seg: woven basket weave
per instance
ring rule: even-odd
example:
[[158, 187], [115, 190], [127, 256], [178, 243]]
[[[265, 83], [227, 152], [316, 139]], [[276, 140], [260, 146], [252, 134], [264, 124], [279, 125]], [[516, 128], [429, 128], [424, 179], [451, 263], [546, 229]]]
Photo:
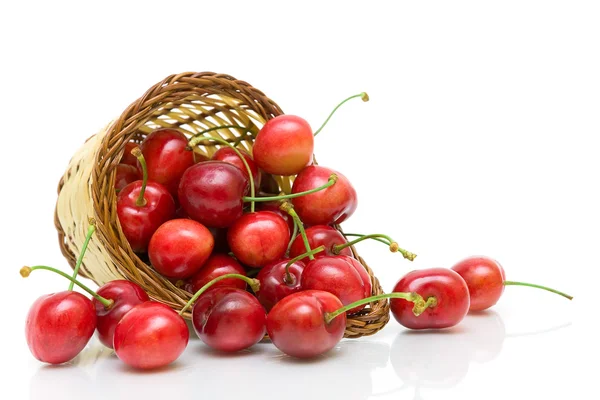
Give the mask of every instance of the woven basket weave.
[[[226, 125], [246, 126], [250, 132], [234, 129], [222, 129], [211, 132], [231, 141], [243, 135], [238, 145], [251, 152], [253, 137], [267, 120], [283, 113], [278, 105], [249, 84], [227, 75], [206, 72], [172, 75], [152, 86], [144, 95], [134, 102], [114, 121], [86, 141], [74, 156], [59, 184], [55, 218], [62, 253], [73, 268], [86, 235], [89, 218], [94, 217], [97, 229], [90, 242], [80, 273], [100, 285], [112, 280], [125, 278], [138, 284], [146, 290], [151, 298], [179, 310], [191, 298], [190, 294], [156, 272], [133, 252], [124, 236], [117, 217], [116, 194], [114, 186], [116, 170], [128, 141], [141, 142], [147, 134], [160, 127], [177, 128], [190, 137], [207, 128]], [[360, 313], [348, 318], [345, 337], [350, 338], [373, 334], [384, 327], [389, 320], [389, 304], [386, 299], [372, 303]], [[381, 286], [371, 270], [353, 247], [353, 252], [372, 278], [373, 294], [383, 293]], [[274, 177], [281, 190], [289, 193], [292, 185], [291, 177]], [[214, 145], [196, 147], [195, 152], [210, 156], [219, 148]], [[184, 317], [191, 318], [189, 312]]]

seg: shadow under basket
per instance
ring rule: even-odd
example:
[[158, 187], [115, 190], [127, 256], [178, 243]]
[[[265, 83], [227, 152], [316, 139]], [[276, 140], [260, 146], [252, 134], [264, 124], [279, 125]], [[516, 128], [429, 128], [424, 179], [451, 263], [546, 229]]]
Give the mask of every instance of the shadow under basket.
[[[152, 299], [168, 305], [178, 312], [192, 295], [157, 273], [143, 260], [133, 252], [122, 231], [117, 215], [115, 183], [116, 168], [123, 155], [126, 143], [130, 141], [140, 142], [156, 128], [177, 128], [189, 137], [209, 128], [227, 125], [243, 126], [248, 129], [220, 129], [210, 133], [231, 141], [237, 141], [240, 147], [251, 152], [254, 137], [266, 121], [283, 113], [279, 106], [260, 91], [247, 83], [227, 75], [208, 72], [198, 73], [189, 72], [170, 76], [154, 85], [112, 122], [98, 133], [87, 140], [74, 156], [59, 184], [55, 220], [61, 251], [73, 268], [85, 239], [89, 218], [95, 218], [97, 229], [90, 242], [79, 273], [100, 285], [112, 280], [125, 279], [135, 282], [145, 289]], [[347, 318], [345, 338], [355, 338], [376, 333], [389, 322], [389, 301], [385, 299], [371, 303], [359, 313]], [[383, 293], [380, 283], [363, 259], [352, 249], [353, 253], [370, 275], [374, 295]], [[275, 176], [275, 180], [281, 191], [290, 192], [293, 177]], [[209, 145], [193, 150], [210, 157], [220, 146]], [[190, 318], [189, 311], [183, 317]]]

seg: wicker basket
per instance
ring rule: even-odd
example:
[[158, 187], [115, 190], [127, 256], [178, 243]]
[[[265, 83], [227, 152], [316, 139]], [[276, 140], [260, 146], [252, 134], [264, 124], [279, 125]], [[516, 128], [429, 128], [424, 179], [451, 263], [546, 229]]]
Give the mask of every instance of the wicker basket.
[[[97, 230], [90, 243], [80, 273], [100, 285], [112, 280], [125, 278], [142, 286], [152, 299], [162, 302], [179, 311], [192, 295], [157, 273], [133, 252], [124, 236], [117, 216], [115, 182], [116, 168], [123, 154], [127, 141], [141, 142], [145, 136], [158, 127], [175, 127], [190, 136], [210, 127], [229, 125], [249, 127], [250, 133], [231, 128], [211, 132], [231, 141], [244, 134], [238, 145], [251, 152], [253, 137], [267, 120], [283, 113], [277, 104], [249, 84], [227, 75], [205, 72], [172, 75], [154, 85], [140, 98], [134, 102], [115, 120], [98, 133], [87, 140], [71, 160], [67, 170], [59, 183], [55, 219], [61, 251], [73, 267], [85, 238], [89, 217], [95, 218]], [[352, 338], [373, 334], [384, 327], [389, 320], [389, 304], [386, 299], [371, 304], [360, 313], [348, 319], [345, 337]], [[381, 286], [371, 270], [352, 248], [356, 257], [365, 267], [372, 279], [373, 294], [383, 293]], [[290, 177], [274, 177], [281, 191], [289, 192], [292, 184]], [[197, 152], [210, 156], [219, 146], [210, 145], [196, 148]]]

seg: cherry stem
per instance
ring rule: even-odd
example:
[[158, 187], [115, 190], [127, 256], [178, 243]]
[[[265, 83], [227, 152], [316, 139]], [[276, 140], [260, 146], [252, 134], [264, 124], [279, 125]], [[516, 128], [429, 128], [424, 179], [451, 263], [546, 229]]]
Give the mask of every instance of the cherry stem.
[[336, 317], [358, 306], [382, 299], [393, 298], [400, 298], [414, 303], [413, 310], [414, 315], [417, 316], [421, 315], [427, 308], [434, 308], [437, 304], [437, 300], [434, 296], [430, 297], [425, 301], [422, 296], [415, 292], [393, 292], [373, 296], [353, 302], [333, 312], [325, 313], [325, 322], [328, 324]]
[[325, 246], [320, 246], [312, 250], [308, 251], [305, 253], [295, 257], [292, 259], [287, 263], [285, 268], [286, 274], [284, 279], [285, 283], [291, 284], [293, 282], [293, 278], [290, 273], [289, 270], [290, 266], [296, 262], [308, 256], [314, 256], [314, 254], [321, 252], [325, 250]]
[[[79, 271], [81, 265], [88, 246], [90, 240], [92, 236], [96, 229], [95, 225], [95, 221], [92, 217], [88, 220], [89, 224], [87, 234], [81, 250], [75, 265], [72, 277], [75, 279], [77, 278]], [[73, 290], [75, 282], [71, 281], [68, 288], [69, 291]]]
[[346, 243], [333, 246], [332, 250], [334, 254], [339, 254], [341, 250], [348, 247], [367, 239], [384, 239], [379, 241], [387, 244], [391, 252], [400, 252], [405, 259], [412, 261], [416, 258], [415, 254], [404, 249], [399, 247], [397, 242], [396, 242], [388, 236], [383, 234], [372, 234], [368, 235], [356, 235], [358, 238]]
[[178, 315], [182, 315], [202, 294], [217, 282], [222, 280], [231, 278], [240, 279], [246, 282], [256, 294], [260, 287], [260, 282], [256, 279], [250, 278], [246, 276], [239, 274], [226, 274], [218, 277], [205, 284], [202, 288], [199, 289], [180, 311]]
[[337, 105], [330, 114], [325, 121], [321, 126], [314, 134], [314, 136], [318, 136], [317, 135], [323, 128], [328, 122], [336, 111], [345, 103], [350, 100], [359, 97], [365, 102], [369, 101], [369, 97], [367, 93], [366, 92], [362, 92], [362, 93], [351, 96], [347, 98]]
[[39, 270], [47, 270], [58, 274], [64, 277], [80, 287], [82, 289], [92, 296], [101, 303], [103, 304], [106, 309], [110, 309], [113, 306], [114, 302], [112, 299], [107, 299], [99, 295], [94, 291], [71, 276], [59, 270], [52, 267], [44, 266], [43, 265], [31, 267], [25, 266], [21, 268], [20, 273], [22, 277], [27, 278], [32, 271]]
[[[386, 244], [386, 245], [390, 246], [390, 242], [386, 240], [379, 238], [374, 237], [370, 239]], [[360, 237], [364, 236], [363, 234], [347, 233], [344, 232], [343, 235], [346, 236], [356, 237]]]
[[254, 195], [251, 197], [243, 197], [243, 202], [253, 201], [262, 202], [283, 200], [287, 199], [291, 199], [311, 194], [325, 189], [330, 187], [336, 183], [338, 178], [336, 174], [332, 174], [329, 178], [327, 183], [319, 187], [306, 191], [297, 193], [280, 195], [276, 196], [266, 197], [254, 197]]
[[[250, 128], [237, 125], [221, 125], [223, 126], [218, 126], [206, 129], [192, 136], [192, 139], [203, 136], [205, 134], [214, 131], [224, 129], [236, 129], [241, 130], [245, 132], [252, 132], [252, 129]], [[228, 142], [233, 142], [233, 145], [236, 146], [240, 143], [240, 141], [246, 138], [245, 136], [239, 136], [233, 140], [231, 139], [223, 139]], [[210, 140], [213, 138], [202, 138], [196, 145], [200, 143], [205, 140]], [[249, 136], [253, 138], [255, 136], [251, 135]]]
[[554, 289], [539, 285], [528, 283], [513, 281], [504, 281], [503, 285], [507, 286], [511, 285], [518, 286], [523, 286], [536, 288], [548, 291], [559, 295], [571, 300], [573, 299], [573, 296], [569, 295], [565, 293]]
[[136, 146], [131, 152], [132, 155], [136, 157], [139, 162], [141, 166], [143, 175], [142, 184], [138, 199], [136, 201], [136, 206], [141, 207], [146, 206], [147, 202], [145, 198], [145, 192], [147, 184], [148, 178], [147, 164], [140, 148]]
[[210, 137], [194, 136], [188, 143], [188, 149], [190, 150], [204, 140], [213, 140], [219, 143], [227, 146], [231, 148], [237, 155], [243, 163], [248, 175], [248, 179], [250, 183], [250, 188], [251, 200], [245, 200], [246, 198], [245, 196], [243, 201], [251, 201], [250, 207], [250, 211], [253, 212], [255, 211], [255, 205], [254, 200], [252, 200], [255, 196], [255, 185], [252, 172], [246, 160], [243, 156], [241, 152], [234, 146], [225, 140], [221, 138], [214, 137]]
[[[311, 248], [302, 222], [297, 214], [293, 208], [292, 204], [288, 202], [283, 202], [280, 207], [281, 210], [288, 213], [293, 219], [299, 230], [301, 235], [307, 252], [311, 252]], [[308, 254], [309, 260], [314, 260], [313, 254]]]
[[289, 242], [286, 252], [286, 254], [289, 254], [289, 252], [294, 241], [298, 233], [298, 225], [295, 219], [292, 218], [293, 224], [293, 229], [290, 241]]

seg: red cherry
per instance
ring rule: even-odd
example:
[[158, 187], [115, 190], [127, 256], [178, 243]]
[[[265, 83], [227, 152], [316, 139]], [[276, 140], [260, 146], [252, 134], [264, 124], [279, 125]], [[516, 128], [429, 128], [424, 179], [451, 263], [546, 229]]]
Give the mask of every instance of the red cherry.
[[166, 277], [184, 279], [193, 275], [202, 267], [209, 257], [214, 247], [213, 237], [208, 229], [200, 223], [189, 219], [175, 219], [166, 222], [158, 228], [150, 241], [148, 252], [151, 263], [155, 270]]
[[182, 317], [166, 305], [152, 301], [147, 301], [136, 306], [126, 313], [116, 327], [114, 335], [114, 349], [118, 358], [132, 367], [143, 369], [150, 369], [165, 366], [175, 361], [185, 349], [189, 340], [189, 332], [186, 323]]
[[191, 218], [200, 222], [209, 227], [224, 228], [231, 226], [243, 213], [243, 198], [248, 192], [248, 181], [240, 169], [229, 163], [218, 161], [209, 161], [193, 165], [186, 171], [181, 179], [179, 190], [179, 200], [184, 210]]
[[259, 342], [264, 336], [266, 332], [266, 312], [255, 297], [243, 290], [229, 287], [212, 288], [201, 295], [197, 300], [192, 311], [192, 323], [199, 338], [210, 347], [223, 351], [232, 352], [245, 349]]
[[30, 308], [26, 321], [26, 341], [33, 356], [40, 361], [52, 364], [59, 364], [67, 362], [77, 356], [84, 348], [95, 331], [97, 318], [92, 302], [82, 294], [72, 291], [64, 291], [39, 297]]
[[269, 211], [262, 211], [258, 212], [245, 214], [236, 221], [228, 230], [228, 243], [233, 253], [240, 262], [248, 266], [255, 267], [261, 267], [271, 262], [281, 259], [285, 253], [290, 239], [290, 235], [288, 226], [284, 219], [279, 215]]
[[[246, 178], [248, 178], [248, 173], [246, 168], [244, 164], [241, 160], [237, 153], [232, 148], [228, 147], [222, 147], [213, 154], [212, 160], [221, 161], [229, 163], [235, 166], [240, 169]], [[246, 151], [242, 149], [237, 149], [242, 155], [250, 168], [256, 187], [260, 187], [260, 182], [261, 176], [260, 172], [256, 164], [250, 155]]]
[[[305, 229], [306, 234], [311, 250], [320, 246], [324, 246], [325, 250], [314, 255], [316, 259], [325, 256], [337, 255], [334, 251], [333, 246], [347, 243], [346, 239], [339, 231], [332, 227], [325, 225], [316, 225]], [[299, 234], [292, 243], [289, 254], [292, 259], [306, 252], [306, 248], [302, 237]], [[352, 257], [352, 252], [350, 248], [347, 247], [340, 250], [339, 255], [342, 255]], [[306, 258], [301, 261], [308, 262], [308, 258]]]
[[[321, 290], [329, 292], [339, 298], [343, 305], [347, 305], [370, 296], [372, 291], [372, 286], [370, 278], [364, 267], [355, 259], [347, 256], [325, 256], [313, 260], [308, 263], [302, 273], [301, 285], [303, 290]], [[365, 305], [360, 305], [348, 311], [348, 314], [356, 313], [365, 307]]]
[[292, 203], [301, 220], [307, 225], [323, 225], [340, 224], [352, 215], [356, 209], [357, 205], [357, 193], [347, 178], [338, 172], [331, 169], [320, 166], [309, 166], [302, 170], [295, 179], [292, 189], [292, 193], [297, 193], [306, 191], [325, 185], [333, 174], [337, 176], [337, 181], [331, 186], [323, 190], [317, 192], [292, 199]]
[[467, 285], [460, 275], [452, 270], [441, 268], [432, 268], [430, 269], [418, 270], [410, 272], [397, 282], [394, 288], [393, 292], [414, 292], [421, 296], [427, 303], [427, 307], [417, 317], [413, 311], [414, 303], [403, 299], [390, 299], [391, 311], [396, 320], [405, 327], [412, 329], [436, 329], [452, 327], [459, 323], [465, 316], [469, 309], [469, 293]]
[[281, 202], [277, 201], [270, 201], [268, 202], [261, 202], [257, 204], [257, 211], [268, 211], [276, 213], [284, 219], [288, 225], [290, 232], [290, 236], [293, 232], [294, 226], [293, 218], [287, 213], [280, 209]]
[[125, 145], [124, 153], [120, 161], [120, 164], [124, 164], [132, 166], [136, 168], [136, 171], [138, 166], [138, 161], [136, 157], [131, 153], [134, 148], [138, 147], [138, 144], [134, 142], [127, 142]]
[[[213, 254], [206, 262], [202, 268], [190, 279], [191, 287], [191, 292], [196, 292], [209, 282], [218, 277], [227, 274], [235, 274], [246, 275], [245, 268], [233, 258], [225, 254]], [[225, 279], [215, 283], [212, 287], [231, 287], [245, 290], [247, 285], [243, 280], [233, 278], [231, 279]]]
[[302, 261], [297, 261], [289, 265], [289, 276], [286, 272], [286, 266], [290, 260], [285, 258], [284, 260], [273, 262], [266, 265], [260, 270], [256, 277], [260, 283], [260, 287], [257, 296], [259, 301], [267, 311], [271, 310], [273, 306], [283, 298], [301, 290], [301, 278], [305, 265]]
[[331, 350], [343, 337], [346, 325], [346, 314], [341, 314], [327, 323], [325, 319], [326, 314], [336, 311], [343, 306], [339, 299], [331, 293], [317, 290], [307, 290], [292, 294], [284, 298], [275, 305], [267, 315], [267, 332], [274, 345], [283, 352], [291, 356], [302, 358], [308, 358], [316, 356]]
[[254, 160], [263, 171], [276, 175], [294, 175], [298, 173], [305, 167], [312, 163], [314, 144], [314, 138], [312, 130], [308, 122], [298, 116], [290, 115], [280, 115], [268, 121], [257, 134], [253, 147]]
[[136, 167], [126, 164], [118, 164], [117, 166], [115, 182], [115, 189], [119, 191], [129, 184], [141, 178], [138, 170]]
[[97, 294], [103, 298], [113, 300], [112, 306], [107, 309], [102, 303], [95, 298], [92, 299], [95, 309], [97, 317], [97, 325], [98, 337], [101, 343], [107, 347], [113, 348], [113, 339], [116, 326], [125, 314], [135, 306], [149, 300], [147, 293], [138, 285], [130, 281], [124, 280], [115, 280], [106, 283], [97, 290]]
[[154, 131], [145, 138], [141, 145], [141, 149], [147, 164], [149, 180], [159, 183], [165, 186], [172, 195], [176, 198], [178, 191], [179, 182], [183, 174], [190, 166], [194, 165], [194, 153], [186, 150], [188, 141], [185, 135], [179, 131], [174, 129], [162, 128]]

